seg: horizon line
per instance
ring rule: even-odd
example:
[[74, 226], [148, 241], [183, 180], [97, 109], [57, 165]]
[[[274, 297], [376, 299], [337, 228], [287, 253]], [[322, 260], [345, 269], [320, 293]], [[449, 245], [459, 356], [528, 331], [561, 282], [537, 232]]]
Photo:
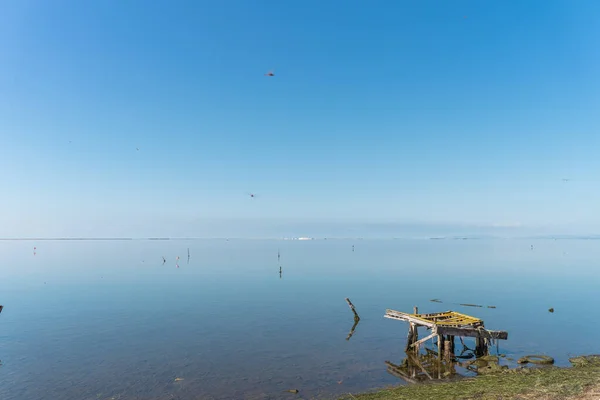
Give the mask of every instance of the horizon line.
[[537, 235], [520, 236], [480, 235], [470, 235], [431, 236], [408, 236], [362, 237], [358, 236], [354, 237], [345, 236], [315, 237], [304, 236], [292, 237], [136, 237], [32, 237], [0, 238], [0, 241], [152, 241], [205, 240], [297, 240], [301, 241], [313, 240], [466, 240], [489, 239], [600, 239], [600, 234], [559, 234]]

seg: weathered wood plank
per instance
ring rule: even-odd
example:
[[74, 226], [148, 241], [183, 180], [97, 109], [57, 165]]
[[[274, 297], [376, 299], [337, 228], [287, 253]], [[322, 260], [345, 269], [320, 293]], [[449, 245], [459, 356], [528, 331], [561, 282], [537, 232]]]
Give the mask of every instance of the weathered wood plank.
[[436, 326], [434, 323], [421, 318], [416, 317], [410, 314], [404, 313], [398, 311], [392, 310], [386, 310], [386, 314], [383, 316], [386, 318], [401, 320], [414, 323], [418, 325], [430, 327]]
[[437, 332], [435, 332], [431, 334], [430, 335], [423, 338], [412, 344], [412, 347], [417, 346], [436, 336], [437, 334]]
[[493, 331], [484, 329], [468, 328], [461, 328], [441, 326], [437, 326], [437, 333], [444, 335], [458, 336], [469, 337], [478, 337], [490, 339], [508, 340], [508, 332], [504, 331]]

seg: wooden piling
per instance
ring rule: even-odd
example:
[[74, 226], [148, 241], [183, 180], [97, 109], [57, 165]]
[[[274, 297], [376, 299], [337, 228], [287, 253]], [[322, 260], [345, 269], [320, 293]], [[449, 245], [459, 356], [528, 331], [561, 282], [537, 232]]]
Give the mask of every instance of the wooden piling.
[[[444, 358], [446, 361], [450, 361], [451, 359], [451, 341], [449, 340], [445, 340], [443, 350], [444, 348]], [[449, 339], [448, 337], [447, 339]]]
[[356, 321], [360, 320], [360, 318], [358, 314], [355, 309], [354, 305], [352, 303], [349, 298], [345, 298], [345, 300], [348, 304], [350, 308], [354, 314], [354, 318]]
[[476, 338], [476, 342], [475, 353], [476, 357], [480, 357], [486, 355], [487, 355], [487, 342], [485, 338], [480, 336]]
[[407, 352], [410, 350], [411, 350], [413, 343], [415, 342], [414, 337], [414, 328], [413, 323], [409, 323], [409, 327], [408, 331], [407, 340], [405, 351]]
[[[417, 342], [418, 340], [418, 325], [414, 324], [411, 324], [413, 329], [413, 343]], [[416, 306], [415, 305], [413, 310], [415, 315], [419, 314], [418, 313], [418, 307]], [[414, 347], [417, 349], [415, 349], [418, 354], [419, 350], [419, 344], [418, 344]]]

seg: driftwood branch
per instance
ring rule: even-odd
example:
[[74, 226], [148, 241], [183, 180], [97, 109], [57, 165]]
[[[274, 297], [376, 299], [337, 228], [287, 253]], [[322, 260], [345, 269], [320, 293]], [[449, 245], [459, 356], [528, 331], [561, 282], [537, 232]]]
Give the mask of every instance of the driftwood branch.
[[354, 317], [355, 321], [359, 321], [360, 319], [359, 315], [358, 314], [355, 309], [354, 305], [352, 303], [349, 298], [345, 298], [345, 299], [353, 313], [354, 313]]

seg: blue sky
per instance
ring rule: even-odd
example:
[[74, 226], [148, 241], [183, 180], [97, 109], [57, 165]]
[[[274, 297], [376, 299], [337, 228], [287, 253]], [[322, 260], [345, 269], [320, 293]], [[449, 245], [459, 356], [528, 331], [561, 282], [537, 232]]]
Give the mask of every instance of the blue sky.
[[[391, 221], [429, 224], [551, 226], [559, 230], [600, 231], [600, 160], [599, 154], [600, 58], [600, 2], [594, 0], [534, 1], [237, 1], [44, 1], [10, 0], [1, 3], [0, 21], [0, 236], [169, 234], [207, 232], [223, 221], [235, 237], [236, 221], [313, 221], [317, 224]], [[263, 76], [272, 68], [276, 77]], [[245, 193], [258, 193], [254, 200]]]

